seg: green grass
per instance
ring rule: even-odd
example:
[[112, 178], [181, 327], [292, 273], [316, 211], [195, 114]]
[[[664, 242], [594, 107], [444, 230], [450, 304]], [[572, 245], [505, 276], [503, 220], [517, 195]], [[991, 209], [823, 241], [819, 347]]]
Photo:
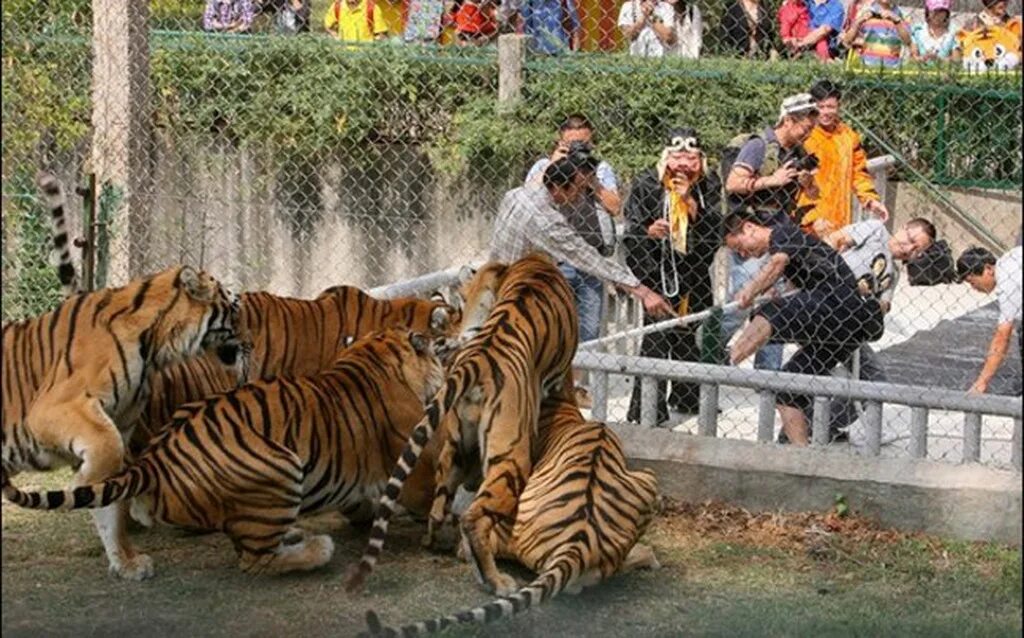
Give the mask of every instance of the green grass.
[[[515, 619], [484, 628], [459, 628], [446, 635], [520, 638], [562, 636], [1015, 636], [1021, 635], [1021, 558], [1019, 550], [992, 544], [955, 542], [882, 530], [857, 519], [835, 519], [818, 514], [753, 516], [731, 507], [693, 508], [671, 511], [658, 520], [647, 535], [663, 566], [661, 570], [621, 575], [579, 596], [562, 596]], [[106, 574], [106, 563], [87, 514], [28, 512], [3, 504], [2, 628], [4, 636], [97, 636], [120, 635], [173, 636], [351, 636], [362, 630], [365, 609], [373, 608], [389, 623], [414, 621], [489, 600], [476, 587], [469, 567], [450, 556], [425, 553], [418, 548], [419, 525], [409, 521], [395, 525], [384, 558], [364, 593], [349, 596], [342, 587], [343, 569], [357, 557], [366, 536], [332, 513], [307, 521], [308, 528], [331, 533], [338, 547], [329, 568], [313, 573], [280, 577], [250, 577], [238, 571], [229, 541], [221, 534], [191, 535], [175, 530], [136, 531], [133, 542], [154, 558], [158, 576], [144, 583], [121, 582]], [[68, 473], [18, 476], [19, 486], [52, 487], [66, 483]], [[523, 582], [531, 574], [511, 565], [508, 570]]]

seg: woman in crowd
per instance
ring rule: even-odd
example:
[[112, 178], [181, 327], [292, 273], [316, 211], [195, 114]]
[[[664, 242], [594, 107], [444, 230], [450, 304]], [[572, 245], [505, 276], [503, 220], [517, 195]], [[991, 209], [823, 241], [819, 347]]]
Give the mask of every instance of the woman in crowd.
[[727, 53], [734, 53], [744, 57], [777, 59], [778, 54], [773, 45], [773, 20], [768, 9], [757, 0], [735, 0], [726, 10], [720, 25], [720, 40], [723, 44]]
[[896, 67], [900, 65], [903, 57], [904, 47], [909, 47], [911, 40], [909, 28], [900, 9], [890, 0], [875, 0], [869, 4], [865, 4], [856, 8], [856, 14], [849, 26], [842, 36], [842, 44], [857, 51], [862, 62], [866, 66]]
[[689, 59], [696, 59], [700, 57], [703, 41], [703, 25], [702, 14], [695, 0], [665, 0], [674, 10], [674, 20], [673, 25], [675, 32], [675, 41], [670, 50], [670, 54]]
[[954, 32], [950, 27], [950, 0], [925, 0], [925, 21], [914, 25], [911, 31], [911, 56], [916, 61], [922, 62], [945, 61], [952, 59], [956, 51], [956, 40]]

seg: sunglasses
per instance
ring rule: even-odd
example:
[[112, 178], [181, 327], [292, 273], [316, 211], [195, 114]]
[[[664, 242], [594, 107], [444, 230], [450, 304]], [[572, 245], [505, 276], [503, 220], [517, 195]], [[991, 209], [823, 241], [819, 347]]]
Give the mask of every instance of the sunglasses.
[[701, 150], [699, 141], [694, 137], [684, 137], [679, 136], [671, 138], [668, 148], [672, 152], [678, 152], [682, 151], [699, 153]]

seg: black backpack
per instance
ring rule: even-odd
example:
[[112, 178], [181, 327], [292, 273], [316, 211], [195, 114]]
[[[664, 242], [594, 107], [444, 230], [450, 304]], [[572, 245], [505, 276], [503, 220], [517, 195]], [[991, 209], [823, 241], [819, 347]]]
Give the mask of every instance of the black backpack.
[[956, 282], [955, 265], [951, 249], [945, 240], [937, 240], [929, 248], [913, 259], [906, 262], [906, 267], [909, 281], [912, 286], [928, 286]]

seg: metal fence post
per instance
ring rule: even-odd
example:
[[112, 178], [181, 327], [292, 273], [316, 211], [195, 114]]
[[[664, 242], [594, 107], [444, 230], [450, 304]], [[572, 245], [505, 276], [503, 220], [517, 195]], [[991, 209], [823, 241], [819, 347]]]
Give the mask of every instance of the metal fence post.
[[775, 410], [775, 393], [770, 390], [762, 390], [759, 394], [758, 422], [757, 441], [765, 443], [772, 442], [774, 434]]
[[641, 412], [640, 417], [641, 425], [647, 427], [655, 427], [657, 423], [657, 378], [650, 376], [643, 376], [641, 382]]
[[866, 448], [869, 455], [876, 456], [880, 455], [883, 407], [882, 403], [877, 401], [868, 401], [865, 405], [865, 411], [863, 417], [866, 430]]
[[822, 446], [829, 444], [829, 427], [831, 399], [827, 396], [815, 396], [813, 406], [812, 431], [811, 442], [815, 445]]
[[1020, 472], [1022, 468], [1022, 420], [1018, 418], [1014, 420], [1012, 439], [1011, 442], [1011, 460], [1013, 467]]
[[911, 414], [910, 453], [911, 457], [916, 458], [927, 458], [927, 450], [928, 408], [924, 407], [914, 407]]
[[591, 413], [592, 419], [596, 421], [603, 422], [607, 420], [608, 385], [609, 376], [607, 372], [601, 371], [590, 371], [590, 381], [593, 403]]
[[976, 462], [980, 461], [981, 445], [981, 437], [982, 415], [979, 413], [971, 413], [969, 412], [964, 414], [964, 421], [963, 436], [964, 440], [963, 447], [963, 462]]
[[713, 437], [717, 436], [717, 425], [719, 394], [719, 386], [716, 384], [701, 384], [700, 388], [698, 426], [698, 431], [700, 435]]

